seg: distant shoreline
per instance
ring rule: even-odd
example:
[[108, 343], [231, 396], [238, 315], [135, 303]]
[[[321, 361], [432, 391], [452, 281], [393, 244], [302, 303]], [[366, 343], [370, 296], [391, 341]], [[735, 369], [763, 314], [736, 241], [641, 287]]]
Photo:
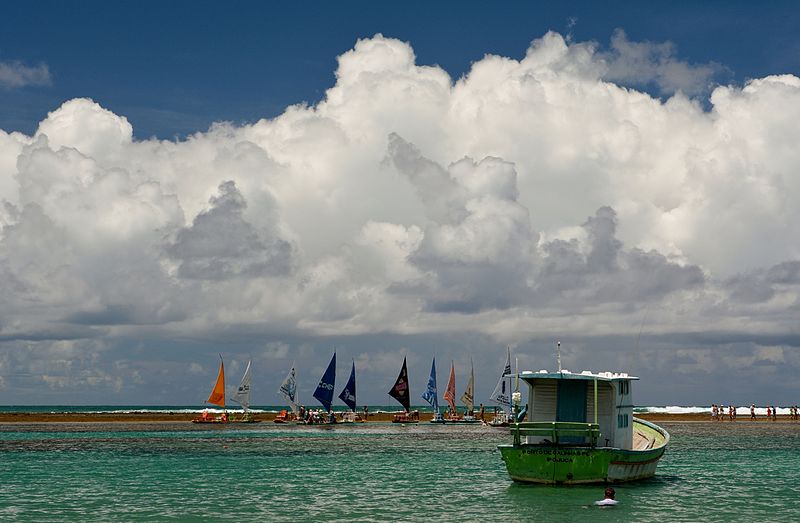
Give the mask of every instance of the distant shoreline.
[[[78, 412], [62, 413], [18, 412], [0, 412], [0, 423], [97, 423], [122, 422], [126, 423], [147, 422], [188, 422], [198, 417], [198, 413], [172, 412], [114, 412], [106, 413], [100, 412], [82, 413]], [[725, 424], [734, 423], [767, 423], [773, 421], [762, 414], [754, 421], [750, 420], [749, 416], [738, 416], [735, 422], [731, 422], [726, 415], [723, 421], [716, 421], [712, 419], [709, 413], [684, 413], [680, 414], [666, 413], [639, 413], [636, 417], [655, 422], [709, 422]], [[368, 422], [391, 422], [394, 414], [390, 412], [369, 413]], [[262, 422], [272, 422], [278, 414], [272, 413], [254, 413], [253, 418]], [[793, 422], [788, 415], [777, 415], [777, 422]], [[431, 420], [431, 414], [422, 412], [419, 421], [424, 422]], [[488, 421], [493, 417], [487, 412], [485, 419]], [[234, 420], [238, 414], [232, 413], [231, 416]]]

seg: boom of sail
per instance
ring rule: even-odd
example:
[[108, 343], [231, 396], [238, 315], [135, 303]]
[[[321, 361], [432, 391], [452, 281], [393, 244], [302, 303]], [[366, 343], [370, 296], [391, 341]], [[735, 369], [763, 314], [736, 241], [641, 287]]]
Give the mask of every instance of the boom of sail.
[[407, 371], [406, 358], [404, 358], [403, 364], [399, 375], [394, 385], [388, 393], [392, 397], [400, 403], [404, 408], [406, 412], [410, 411], [410, 394]]
[[334, 351], [332, 358], [313, 395], [322, 405], [326, 412], [330, 412], [334, 393], [335, 383], [336, 354]]

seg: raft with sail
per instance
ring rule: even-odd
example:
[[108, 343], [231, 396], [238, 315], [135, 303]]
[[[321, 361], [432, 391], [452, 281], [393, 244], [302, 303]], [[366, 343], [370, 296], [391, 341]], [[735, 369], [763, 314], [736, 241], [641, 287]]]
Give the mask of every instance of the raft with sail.
[[335, 386], [336, 356], [336, 352], [334, 352], [330, 362], [326, 370], [320, 380], [312, 396], [318, 400], [323, 407], [324, 413], [327, 417], [327, 422], [332, 423], [336, 423], [336, 419], [332, 409], [332, 404]]
[[207, 409], [204, 409], [201, 416], [192, 420], [193, 423], [229, 423], [227, 411], [224, 410], [226, 406], [225, 401], [225, 387], [224, 362], [220, 354], [220, 365], [216, 382], [206, 402], [223, 408], [223, 412], [218, 416], [211, 415]]
[[420, 397], [430, 404], [433, 410], [433, 416], [430, 422], [433, 423], [443, 423], [444, 421], [439, 409], [436, 372], [435, 356], [432, 361], [431, 370], [426, 390]]
[[298, 422], [298, 411], [297, 390], [296, 373], [295, 364], [293, 363], [287, 375], [281, 384], [278, 391], [284, 398], [287, 402], [292, 412], [283, 409], [273, 421], [280, 424], [281, 423]]
[[511, 420], [511, 371], [510, 347], [507, 348], [507, 361], [496, 386], [488, 400], [496, 404], [500, 407], [500, 411], [496, 413], [493, 419], [488, 422], [489, 425], [495, 427], [504, 427], [508, 426]]
[[481, 422], [471, 414], [474, 407], [474, 369], [472, 372], [467, 387], [461, 398], [467, 409], [464, 415], [459, 414], [455, 401], [456, 395], [456, 381], [454, 363], [451, 361], [451, 369], [446, 389], [443, 397], [447, 402], [450, 408], [439, 421], [435, 418], [431, 421], [435, 423], [452, 424], [476, 424]]
[[403, 406], [404, 412], [393, 417], [392, 423], [419, 423], [419, 411], [411, 411], [410, 406], [410, 389], [408, 381], [408, 376], [406, 358], [404, 358], [400, 373], [395, 383], [388, 393], [392, 397]]
[[351, 410], [342, 413], [341, 423], [345, 423], [348, 424], [365, 421], [358, 416], [356, 412], [357, 405], [356, 398], [356, 373], [355, 364], [353, 360], [350, 376], [347, 383], [338, 396]]

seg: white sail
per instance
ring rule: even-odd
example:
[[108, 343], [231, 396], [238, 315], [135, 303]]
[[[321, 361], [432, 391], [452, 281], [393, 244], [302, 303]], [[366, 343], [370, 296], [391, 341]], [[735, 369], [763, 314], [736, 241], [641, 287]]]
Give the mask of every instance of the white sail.
[[295, 414], [297, 410], [297, 394], [296, 379], [295, 366], [293, 364], [288, 374], [281, 385], [279, 391], [290, 405]]
[[491, 395], [489, 399], [493, 402], [508, 408], [511, 408], [511, 384], [508, 377], [511, 373], [510, 352], [510, 347], [508, 347], [507, 361], [506, 365], [494, 391]]
[[240, 404], [245, 412], [248, 411], [250, 404], [251, 371], [251, 361], [249, 361], [240, 384], [237, 391], [231, 399]]
[[466, 406], [468, 411], [470, 412], [474, 410], [474, 367], [471, 360], [471, 371], [469, 380], [465, 392], [461, 395], [461, 400]]

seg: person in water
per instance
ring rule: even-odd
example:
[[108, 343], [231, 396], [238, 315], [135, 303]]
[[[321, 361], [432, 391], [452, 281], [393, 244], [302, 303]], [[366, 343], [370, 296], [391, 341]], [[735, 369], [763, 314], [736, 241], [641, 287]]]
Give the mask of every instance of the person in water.
[[615, 490], [611, 487], [606, 487], [604, 494], [604, 500], [595, 501], [595, 505], [600, 506], [613, 506], [618, 504], [618, 502], [615, 498]]

